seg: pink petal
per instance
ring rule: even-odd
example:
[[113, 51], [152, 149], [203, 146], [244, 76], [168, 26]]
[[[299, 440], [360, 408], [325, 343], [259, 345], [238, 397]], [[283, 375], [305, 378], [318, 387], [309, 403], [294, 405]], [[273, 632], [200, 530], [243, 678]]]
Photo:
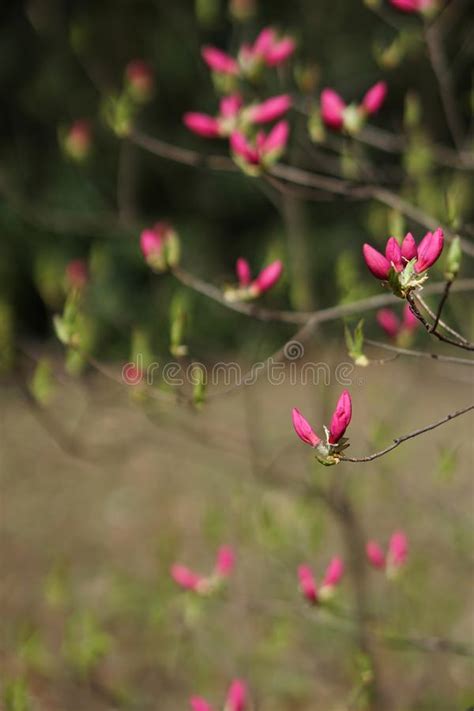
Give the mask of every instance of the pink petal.
[[232, 683], [229, 689], [226, 701], [225, 711], [244, 711], [247, 698], [247, 691], [246, 684], [242, 680], [236, 679]]
[[183, 117], [183, 122], [186, 127], [193, 132], [198, 135], [209, 138], [219, 137], [220, 133], [219, 123], [217, 119], [205, 114], [193, 112], [186, 112]]
[[257, 289], [258, 293], [262, 293], [272, 288], [280, 278], [283, 270], [283, 264], [280, 260], [276, 260], [262, 270], [253, 282], [252, 286]]
[[82, 289], [87, 284], [89, 276], [87, 262], [82, 259], [76, 259], [69, 261], [66, 267], [66, 279], [70, 286], [77, 289]]
[[363, 255], [368, 268], [375, 277], [381, 280], [386, 280], [388, 277], [391, 265], [383, 255], [368, 244], [363, 244]]
[[201, 55], [208, 66], [214, 71], [225, 74], [233, 75], [235, 76], [239, 74], [239, 67], [237, 61], [227, 54], [217, 48], [210, 46], [204, 46], [201, 50]]
[[307, 565], [300, 565], [297, 571], [300, 589], [305, 598], [312, 603], [317, 602], [317, 589], [311, 568]]
[[264, 56], [267, 52], [273, 45], [275, 41], [275, 34], [274, 30], [270, 27], [266, 27], [260, 32], [255, 41], [253, 45], [252, 50], [256, 55]]
[[378, 323], [388, 336], [393, 339], [396, 338], [400, 330], [400, 322], [397, 316], [392, 310], [388, 309], [380, 309], [377, 313], [376, 317]]
[[331, 89], [327, 88], [321, 92], [320, 102], [321, 112], [321, 116], [324, 123], [331, 128], [338, 129], [342, 128], [343, 124], [343, 113], [346, 107], [345, 103], [338, 93]]
[[236, 265], [236, 271], [239, 283], [242, 286], [248, 286], [251, 281], [251, 272], [250, 267], [248, 261], [243, 258], [238, 258]]
[[281, 121], [275, 125], [268, 135], [263, 146], [263, 151], [265, 154], [269, 154], [275, 151], [282, 151], [285, 147], [288, 139], [289, 131], [289, 125], [287, 121]]
[[341, 395], [339, 399], [331, 420], [329, 440], [329, 444], [336, 444], [344, 434], [346, 429], [350, 423], [352, 415], [352, 406], [350, 394], [346, 389]]
[[213, 711], [212, 707], [208, 704], [206, 700], [201, 697], [192, 697], [190, 700], [190, 704], [192, 711]]
[[408, 541], [406, 535], [403, 531], [396, 531], [391, 536], [389, 544], [389, 556], [392, 564], [398, 567], [403, 565], [405, 563], [408, 553]]
[[203, 579], [202, 576], [195, 573], [185, 566], [178, 564], [174, 564], [171, 569], [171, 575], [174, 581], [181, 587], [185, 589], [196, 591]]
[[410, 261], [417, 256], [417, 249], [415, 241], [413, 236], [411, 233], [407, 233], [402, 242], [401, 248], [401, 252], [402, 256], [405, 260]]
[[141, 232], [140, 237], [140, 248], [145, 259], [154, 254], [158, 254], [161, 250], [163, 245], [163, 240], [161, 235], [157, 234], [156, 229], [146, 229]]
[[233, 131], [230, 137], [230, 146], [232, 151], [236, 154], [242, 157], [246, 161], [251, 164], [259, 164], [259, 155], [256, 149], [249, 145], [245, 136], [241, 133], [237, 131]]
[[243, 103], [242, 98], [239, 94], [235, 94], [222, 98], [220, 102], [219, 114], [224, 118], [234, 118], [238, 113]]
[[394, 237], [390, 237], [386, 244], [385, 256], [389, 263], [395, 267], [396, 271], [401, 271], [405, 265], [402, 261], [401, 248], [397, 241]]
[[270, 122], [281, 117], [292, 105], [291, 97], [288, 95], [281, 95], [270, 98], [263, 102], [255, 105], [249, 108], [248, 113], [249, 119], [254, 123], [261, 123]]
[[334, 557], [330, 562], [325, 574], [322, 584], [326, 586], [334, 586], [338, 585], [343, 576], [344, 572], [344, 564], [342, 560], [338, 557]]
[[390, 0], [391, 5], [402, 12], [410, 13], [417, 12], [421, 9], [419, 0]]
[[381, 80], [368, 90], [362, 101], [362, 106], [368, 114], [372, 114], [378, 111], [384, 102], [387, 94], [387, 83]]
[[372, 566], [378, 569], [385, 569], [385, 555], [382, 549], [378, 543], [374, 541], [369, 541], [366, 545], [366, 554], [368, 560]]
[[274, 44], [265, 54], [265, 61], [268, 66], [277, 66], [285, 61], [294, 53], [296, 46], [295, 42], [292, 38], [284, 38], [280, 41]]
[[217, 574], [223, 577], [229, 576], [234, 568], [235, 562], [235, 553], [233, 548], [229, 546], [225, 545], [220, 547], [218, 551], [216, 565], [215, 569]]
[[292, 411], [292, 417], [294, 429], [299, 438], [304, 442], [315, 448], [320, 443], [320, 439], [313, 430], [308, 422], [301, 414], [298, 409], [294, 408]]
[[428, 232], [418, 246], [418, 254], [414, 269], [416, 273], [421, 273], [433, 265], [439, 257], [442, 251], [444, 244], [444, 235], [442, 230], [439, 227], [434, 233]]

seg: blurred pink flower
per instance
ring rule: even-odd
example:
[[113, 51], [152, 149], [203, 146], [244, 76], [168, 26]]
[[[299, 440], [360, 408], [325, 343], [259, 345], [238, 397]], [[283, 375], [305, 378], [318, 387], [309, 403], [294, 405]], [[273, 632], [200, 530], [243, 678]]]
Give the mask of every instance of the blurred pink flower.
[[249, 121], [253, 123], [265, 123], [273, 121], [279, 118], [288, 111], [292, 104], [291, 96], [285, 94], [272, 97], [258, 104], [252, 105], [245, 111]]
[[338, 585], [342, 578], [344, 573], [344, 565], [342, 559], [338, 557], [334, 557], [330, 562], [325, 574], [322, 584], [323, 586], [334, 587]]
[[361, 105], [366, 112], [370, 115], [375, 113], [380, 109], [386, 98], [388, 88], [385, 81], [379, 81], [367, 91], [362, 100]]
[[331, 88], [326, 88], [321, 92], [320, 99], [320, 108], [321, 118], [324, 124], [330, 128], [336, 130], [346, 129], [350, 132], [356, 131], [360, 127], [367, 116], [376, 113], [380, 108], [385, 100], [387, 93], [387, 85], [384, 81], [380, 81], [370, 88], [365, 94], [360, 104], [348, 106], [344, 99], [337, 92]]
[[81, 161], [87, 158], [91, 152], [92, 144], [92, 129], [90, 121], [86, 119], [77, 119], [68, 129], [64, 139], [63, 147], [68, 155], [75, 160]]
[[396, 314], [390, 309], [384, 308], [377, 311], [376, 317], [378, 323], [385, 332], [391, 339], [395, 339], [399, 334], [401, 326], [400, 321]]
[[208, 138], [223, 137], [227, 137], [236, 126], [237, 118], [242, 104], [242, 100], [240, 94], [234, 94], [222, 98], [219, 107], [219, 114], [215, 117], [205, 114], [197, 112], [186, 112], [183, 116], [183, 124], [190, 130], [198, 135]]
[[174, 564], [171, 568], [171, 575], [174, 581], [181, 587], [188, 590], [198, 591], [204, 578], [188, 568], [179, 564]]
[[69, 286], [75, 289], [82, 289], [87, 284], [89, 276], [87, 262], [82, 259], [74, 259], [69, 262], [66, 267], [66, 279]]
[[210, 704], [208, 704], [206, 700], [201, 697], [191, 697], [190, 704], [192, 711], [214, 711]]
[[152, 96], [155, 84], [154, 71], [149, 63], [141, 59], [134, 59], [128, 63], [125, 69], [125, 79], [132, 94], [138, 101], [146, 101]]
[[374, 568], [383, 569], [385, 568], [385, 555], [382, 549], [379, 544], [375, 541], [368, 541], [366, 545], [366, 553], [368, 560]]
[[234, 568], [235, 564], [235, 552], [233, 548], [229, 546], [225, 545], [220, 547], [218, 551], [216, 563], [215, 570], [218, 575], [222, 577], [228, 577], [232, 572]]
[[337, 130], [343, 128], [344, 118], [344, 111], [346, 108], [346, 104], [339, 94], [330, 88], [326, 88], [321, 93], [320, 101], [321, 107], [321, 117], [324, 123], [329, 127]]
[[263, 131], [259, 131], [254, 142], [250, 143], [245, 135], [238, 131], [231, 132], [230, 141], [230, 145], [232, 152], [250, 166], [259, 166], [263, 164], [275, 162], [284, 150], [288, 139], [289, 129], [289, 124], [285, 121], [279, 121], [267, 135]]
[[247, 260], [243, 258], [238, 258], [236, 264], [236, 272], [238, 280], [240, 286], [247, 287], [251, 282], [251, 273], [250, 266]]
[[366, 544], [366, 554], [369, 562], [374, 568], [385, 570], [388, 575], [392, 575], [405, 564], [408, 554], [408, 542], [406, 534], [400, 530], [394, 532], [391, 537], [389, 542], [387, 556], [378, 542], [371, 540]]
[[244, 711], [247, 698], [247, 691], [246, 684], [241, 680], [237, 679], [232, 682], [228, 691], [225, 707], [225, 711]]
[[301, 591], [304, 596], [309, 602], [314, 603], [318, 602], [317, 588], [311, 568], [307, 565], [299, 565], [297, 572]]
[[286, 61], [294, 52], [296, 45], [294, 40], [290, 36], [285, 36], [279, 39], [272, 27], [265, 27], [257, 37], [253, 45], [243, 44], [240, 49], [239, 56], [242, 65], [251, 71], [261, 63], [270, 67], [279, 65]]
[[283, 271], [283, 264], [281, 260], [276, 260], [261, 270], [261, 271], [251, 284], [251, 290], [255, 292], [259, 295], [271, 289], [277, 282], [280, 278]]
[[338, 557], [334, 557], [330, 562], [325, 573], [322, 583], [321, 588], [319, 592], [310, 566], [303, 564], [298, 567], [298, 578], [301, 592], [308, 601], [313, 604], [321, 602], [325, 599], [327, 599], [334, 593], [335, 589], [340, 583], [344, 573], [344, 565], [342, 560]]
[[414, 330], [419, 327], [420, 324], [417, 318], [413, 313], [408, 303], [404, 306], [402, 321], [402, 326], [404, 330], [409, 332]]
[[236, 60], [221, 50], [212, 46], [204, 46], [201, 51], [201, 54], [204, 60], [211, 70], [218, 73], [236, 76], [239, 74], [239, 66]]
[[203, 137], [210, 138], [214, 138], [220, 136], [220, 128], [218, 119], [208, 115], [196, 112], [188, 112], [183, 115], [183, 122], [188, 129], [194, 133]]
[[407, 13], [420, 13], [431, 8], [435, 4], [434, 0], [389, 0], [392, 6], [401, 11]]

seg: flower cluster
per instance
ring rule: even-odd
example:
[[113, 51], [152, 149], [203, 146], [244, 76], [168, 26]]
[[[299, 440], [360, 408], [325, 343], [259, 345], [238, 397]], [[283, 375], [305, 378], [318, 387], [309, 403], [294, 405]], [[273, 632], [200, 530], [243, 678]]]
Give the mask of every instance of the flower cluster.
[[176, 584], [186, 590], [192, 591], [202, 595], [209, 594], [219, 588], [222, 584], [231, 574], [235, 565], [235, 553], [232, 547], [226, 545], [219, 547], [213, 572], [207, 576], [199, 574], [185, 566], [178, 563], [172, 565], [171, 570], [171, 575]]
[[347, 104], [341, 96], [335, 91], [329, 88], [324, 89], [321, 93], [320, 102], [321, 119], [326, 126], [334, 130], [339, 131], [343, 130], [353, 134], [358, 132], [369, 115], [376, 113], [381, 107], [385, 100], [387, 92], [387, 86], [384, 81], [380, 81], [370, 88], [364, 96], [360, 104]]
[[256, 298], [273, 287], [280, 278], [283, 271], [283, 263], [279, 260], [274, 261], [260, 271], [256, 278], [252, 279], [249, 263], [243, 258], [239, 258], [236, 263], [236, 272], [239, 286], [226, 289], [224, 293], [225, 299], [231, 302], [249, 300]]
[[421, 285], [427, 278], [426, 272], [438, 259], [442, 251], [444, 243], [443, 231], [439, 228], [432, 232], [428, 232], [417, 246], [411, 233], [407, 234], [400, 245], [394, 237], [390, 237], [387, 242], [384, 255], [368, 244], [364, 244], [363, 253], [366, 264], [373, 275], [381, 281], [388, 282], [394, 293], [403, 298], [412, 290]]
[[387, 555], [377, 541], [371, 540], [367, 542], [366, 551], [367, 558], [370, 564], [376, 569], [385, 571], [388, 577], [394, 578], [398, 573], [401, 567], [405, 564], [408, 554], [408, 542], [406, 534], [402, 531], [395, 531], [390, 538], [388, 546]]
[[325, 442], [315, 433], [308, 422], [301, 414], [298, 409], [294, 408], [292, 414], [293, 425], [296, 433], [301, 440], [316, 449], [316, 457], [322, 464], [329, 465], [339, 463], [343, 450], [349, 446], [347, 438], [342, 437], [350, 423], [352, 415], [352, 406], [350, 393], [345, 389], [340, 397], [332, 417], [329, 430], [324, 426], [326, 437]]
[[178, 264], [180, 255], [180, 248], [179, 237], [173, 228], [168, 224], [164, 222], [160, 222], [155, 224], [152, 228], [148, 228], [142, 231], [140, 235], [140, 249], [148, 265], [155, 271], [162, 272], [169, 268], [172, 268]]
[[376, 315], [377, 321], [389, 338], [395, 341], [400, 345], [408, 345], [412, 333], [419, 326], [419, 322], [411, 310], [409, 305], [406, 303], [401, 320], [393, 310], [385, 308], [379, 310]]
[[[224, 706], [224, 711], [245, 711], [247, 700], [247, 688], [245, 682], [239, 679], [235, 679], [231, 684], [229, 688]], [[194, 696], [190, 700], [190, 704], [192, 711], [213, 711], [213, 707], [204, 699], [202, 697]]]
[[320, 604], [332, 597], [344, 574], [344, 565], [342, 560], [338, 557], [333, 557], [327, 568], [323, 579], [321, 585], [318, 590], [312, 570], [307, 564], [303, 564], [298, 567], [298, 577], [300, 589], [305, 598], [312, 604]]

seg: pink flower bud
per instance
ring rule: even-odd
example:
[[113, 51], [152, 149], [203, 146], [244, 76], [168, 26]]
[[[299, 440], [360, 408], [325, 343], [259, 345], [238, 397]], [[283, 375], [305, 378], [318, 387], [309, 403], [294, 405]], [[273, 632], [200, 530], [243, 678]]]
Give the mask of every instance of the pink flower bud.
[[380, 81], [370, 88], [363, 97], [362, 104], [363, 109], [369, 114], [373, 114], [378, 111], [384, 102], [387, 94], [387, 85], [385, 81]]
[[269, 48], [265, 54], [265, 61], [267, 65], [271, 67], [279, 65], [286, 61], [295, 51], [296, 44], [292, 38], [287, 37], [275, 43]]
[[288, 95], [281, 95], [270, 98], [263, 102], [250, 107], [248, 110], [248, 117], [251, 122], [256, 123], [263, 123], [270, 122], [281, 117], [292, 105], [291, 97]]
[[219, 121], [215, 118], [205, 114], [194, 112], [186, 112], [183, 117], [183, 122], [186, 127], [194, 133], [203, 137], [210, 138], [218, 137], [220, 133]]
[[92, 145], [92, 130], [90, 122], [85, 119], [78, 119], [70, 127], [65, 137], [63, 146], [68, 155], [75, 160], [81, 161], [87, 158], [90, 153]]
[[387, 280], [391, 267], [390, 263], [382, 254], [366, 243], [363, 246], [363, 254], [366, 264], [373, 275], [380, 280]]
[[242, 97], [238, 94], [234, 94], [222, 98], [220, 102], [219, 109], [219, 113], [221, 117], [226, 118], [234, 118], [238, 113], [242, 105]]
[[253, 53], [262, 57], [264, 57], [274, 44], [275, 42], [275, 34], [274, 30], [270, 27], [266, 27], [261, 30], [254, 43], [252, 49]]
[[334, 587], [338, 585], [343, 576], [344, 572], [344, 564], [342, 560], [338, 557], [334, 557], [330, 562], [325, 574], [323, 581], [323, 586], [327, 586]]
[[391, 5], [397, 9], [403, 12], [408, 13], [413, 13], [422, 11], [426, 7], [432, 4], [432, 0], [390, 0]]
[[442, 229], [438, 228], [434, 233], [428, 232], [418, 246], [418, 251], [417, 260], [414, 267], [415, 272], [419, 274], [425, 271], [435, 263], [439, 257], [442, 251], [444, 243], [444, 235]]
[[135, 59], [128, 63], [125, 70], [125, 77], [131, 91], [135, 98], [141, 101], [149, 99], [153, 93], [154, 89], [154, 73], [152, 67], [146, 61], [139, 59]]
[[343, 127], [344, 118], [343, 116], [346, 105], [344, 101], [337, 92], [331, 89], [327, 88], [321, 92], [320, 102], [321, 112], [321, 117], [324, 123], [329, 127], [338, 130]]
[[297, 570], [300, 589], [306, 599], [313, 604], [317, 602], [318, 598], [316, 585], [311, 568], [307, 565], [300, 565]]
[[419, 327], [419, 322], [417, 318], [413, 313], [408, 303], [404, 306], [403, 315], [403, 320], [402, 318], [403, 328], [407, 331], [412, 331]]
[[201, 51], [202, 56], [207, 65], [215, 72], [236, 76], [239, 74], [239, 67], [237, 61], [223, 51], [211, 46], [204, 46]]
[[222, 577], [228, 577], [232, 572], [234, 568], [235, 562], [235, 553], [232, 547], [228, 546], [221, 546], [218, 551], [216, 563], [215, 570], [218, 575]]
[[400, 331], [400, 322], [397, 316], [392, 310], [388, 309], [380, 309], [377, 313], [376, 317], [377, 321], [380, 326], [390, 338], [395, 339], [398, 335]]
[[402, 242], [401, 249], [401, 255], [405, 260], [410, 261], [417, 256], [417, 249], [415, 241], [411, 233], [407, 233], [405, 237]]
[[259, 152], [247, 142], [246, 138], [240, 131], [233, 131], [230, 137], [230, 145], [231, 149], [236, 155], [241, 157], [248, 163], [254, 165], [258, 165], [260, 160]]
[[251, 287], [259, 294], [260, 294], [272, 288], [278, 282], [283, 270], [283, 264], [280, 260], [276, 260], [262, 270], [253, 282]]
[[378, 569], [385, 569], [385, 555], [382, 549], [378, 543], [372, 540], [367, 542], [366, 547], [366, 552], [367, 558], [370, 564], [374, 567]]
[[149, 258], [160, 254], [163, 246], [163, 238], [161, 234], [154, 229], [146, 229], [141, 232], [140, 239], [140, 248], [144, 257], [148, 260]]
[[339, 399], [331, 421], [329, 439], [329, 444], [336, 444], [344, 434], [346, 429], [350, 423], [352, 415], [352, 406], [350, 394], [346, 389], [341, 395]]
[[266, 156], [274, 152], [280, 152], [284, 150], [288, 141], [289, 131], [289, 125], [287, 121], [281, 121], [275, 125], [266, 138], [262, 148], [262, 153]]
[[236, 679], [232, 682], [228, 692], [225, 707], [225, 711], [244, 711], [247, 698], [247, 691], [246, 684], [241, 680]]
[[387, 242], [386, 245], [385, 255], [390, 264], [394, 267], [396, 271], [401, 271], [404, 266], [402, 259], [401, 250], [400, 246], [397, 241], [394, 237], [390, 237]]
[[236, 271], [239, 283], [242, 286], [248, 286], [251, 282], [251, 272], [249, 264], [244, 258], [238, 258], [236, 265]]
[[389, 544], [388, 553], [392, 565], [396, 567], [402, 566], [406, 561], [408, 553], [408, 543], [406, 535], [403, 531], [397, 531], [392, 534]]
[[174, 564], [171, 568], [171, 575], [174, 581], [181, 587], [188, 590], [198, 591], [199, 587], [203, 580], [202, 576], [195, 573], [185, 566], [178, 564]]
[[308, 422], [301, 414], [297, 408], [293, 408], [292, 413], [293, 426], [297, 435], [302, 441], [314, 447], [315, 447], [320, 443], [320, 439], [313, 430]]
[[208, 704], [206, 700], [201, 697], [192, 697], [190, 700], [190, 704], [192, 711], [213, 711], [212, 707]]
[[70, 287], [80, 290], [87, 284], [89, 276], [88, 273], [88, 269], [86, 261], [82, 259], [74, 259], [69, 262], [66, 267], [66, 279]]

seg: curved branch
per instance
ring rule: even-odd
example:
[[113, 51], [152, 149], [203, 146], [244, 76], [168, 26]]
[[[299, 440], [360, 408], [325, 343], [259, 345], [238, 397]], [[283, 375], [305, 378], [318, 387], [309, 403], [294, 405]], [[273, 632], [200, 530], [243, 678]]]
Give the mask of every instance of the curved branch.
[[464, 366], [474, 366], [474, 360], [467, 359], [454, 356], [449, 356], [423, 351], [418, 351], [399, 347], [370, 339], [365, 339], [365, 343], [397, 354], [412, 357], [421, 358], [443, 362], [451, 363]]
[[369, 462], [379, 458], [390, 452], [405, 442], [416, 437], [433, 430], [450, 421], [474, 409], [474, 404], [473, 404], [449, 414], [436, 422], [394, 439], [392, 444], [380, 451], [365, 457], [358, 458], [342, 457], [340, 461], [356, 463]]
[[411, 311], [424, 327], [426, 331], [434, 336], [439, 340], [446, 343], [468, 351], [474, 351], [474, 344], [468, 342], [463, 339], [462, 341], [452, 339], [439, 332], [440, 331], [433, 330], [431, 324], [429, 324], [419, 310], [414, 297], [413, 294], [407, 294], [406, 298], [409, 304]]

